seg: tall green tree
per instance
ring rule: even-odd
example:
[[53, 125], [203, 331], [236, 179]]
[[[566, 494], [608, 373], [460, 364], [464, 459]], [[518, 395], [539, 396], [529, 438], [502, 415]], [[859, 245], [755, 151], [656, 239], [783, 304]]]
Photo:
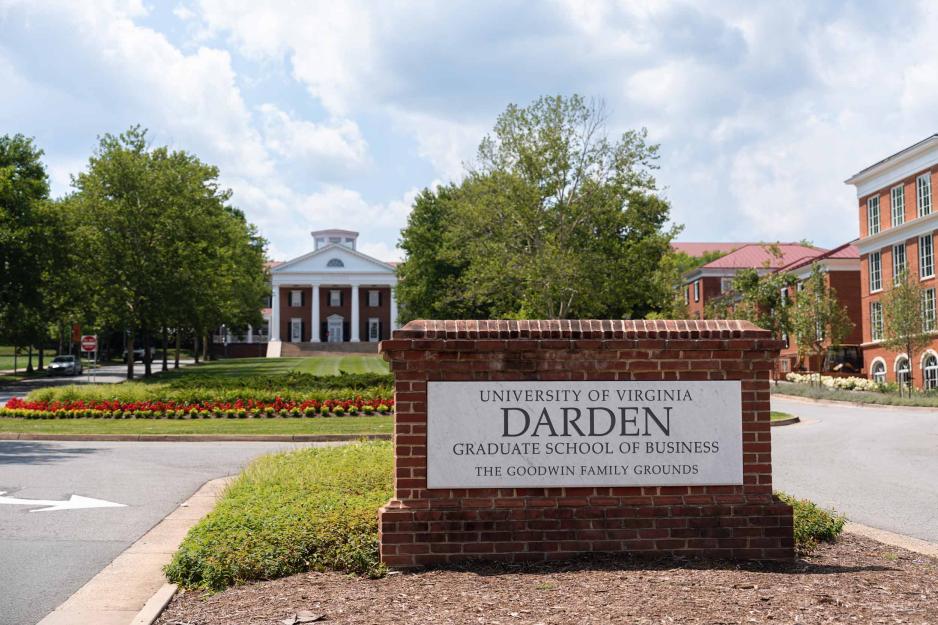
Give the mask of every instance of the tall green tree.
[[818, 263], [813, 263], [809, 277], [804, 281], [803, 286], [796, 294], [791, 311], [791, 334], [796, 341], [799, 360], [803, 360], [807, 356], [814, 356], [820, 366], [824, 355], [829, 347], [837, 347], [853, 328], [845, 306], [839, 302], [836, 291], [828, 282], [826, 273]]
[[422, 192], [402, 234], [401, 245], [408, 255], [401, 267], [401, 316], [555, 318], [588, 317], [643, 317], [670, 296], [653, 277], [677, 229], [668, 228], [669, 204], [658, 196], [653, 171], [656, 167], [658, 146], [648, 144], [646, 131], [630, 131], [613, 141], [605, 131], [606, 115], [601, 105], [588, 103], [578, 96], [568, 97], [542, 97], [526, 108], [510, 105], [480, 145], [477, 165], [460, 184]]
[[798, 280], [791, 274], [786, 272], [762, 271], [752, 268], [748, 268], [739, 271], [733, 279], [733, 291], [707, 304], [705, 314], [707, 318], [732, 318], [748, 320], [757, 326], [771, 331], [774, 337], [779, 339], [791, 332], [791, 302], [783, 293], [796, 284]]
[[925, 325], [923, 310], [923, 291], [917, 280], [911, 278], [904, 270], [895, 280], [893, 286], [883, 299], [884, 340], [883, 345], [888, 349], [905, 352], [909, 362], [908, 389], [913, 389], [915, 355], [929, 344], [931, 337]]

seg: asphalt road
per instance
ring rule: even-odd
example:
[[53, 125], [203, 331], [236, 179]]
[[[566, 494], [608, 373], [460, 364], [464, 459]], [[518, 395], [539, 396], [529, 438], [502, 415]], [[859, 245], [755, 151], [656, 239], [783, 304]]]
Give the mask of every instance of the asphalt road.
[[[88, 369], [80, 376], [46, 376], [27, 379], [15, 383], [0, 385], [0, 406], [13, 397], [23, 397], [31, 391], [40, 388], [78, 384], [101, 383], [117, 383], [126, 380], [126, 365], [106, 365], [94, 370]], [[136, 363], [135, 370], [135, 379], [142, 378], [144, 369], [143, 363]], [[153, 373], [158, 375], [161, 366], [161, 362], [153, 362]], [[179, 363], [183, 366], [193, 363], [192, 360], [184, 360]], [[170, 370], [172, 370], [172, 362], [170, 362]]]
[[210, 479], [238, 473], [248, 461], [259, 454], [301, 446], [287, 443], [71, 443], [36, 441], [0, 441], [0, 489], [8, 497], [62, 501], [75, 494], [127, 505], [122, 507], [31, 512], [36, 506], [0, 504], [0, 625], [34, 625]]
[[773, 428], [773, 471], [775, 488], [838, 510], [851, 520], [866, 525], [938, 543], [938, 411], [913, 410], [891, 407], [862, 407], [816, 404], [772, 398], [772, 408], [799, 416], [805, 423]]

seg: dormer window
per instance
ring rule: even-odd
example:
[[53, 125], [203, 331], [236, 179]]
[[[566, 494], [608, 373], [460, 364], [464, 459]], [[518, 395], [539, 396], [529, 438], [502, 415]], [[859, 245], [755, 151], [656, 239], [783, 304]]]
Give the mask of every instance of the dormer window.
[[337, 267], [339, 268], [344, 267], [344, 263], [341, 259], [337, 258], [331, 258], [327, 263], [326, 267]]

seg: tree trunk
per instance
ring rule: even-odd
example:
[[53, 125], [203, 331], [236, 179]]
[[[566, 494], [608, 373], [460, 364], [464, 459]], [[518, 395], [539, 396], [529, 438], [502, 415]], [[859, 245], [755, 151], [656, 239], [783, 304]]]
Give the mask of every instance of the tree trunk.
[[29, 374], [33, 373], [34, 369], [33, 370], [32, 359], [33, 347], [30, 345], [28, 348], [28, 363], [26, 371], [28, 375]]
[[130, 330], [129, 335], [125, 338], [127, 366], [127, 380], [133, 380], [134, 376], [134, 350], [135, 334], [134, 330]]
[[162, 331], [162, 362], [161, 371], [165, 373], [168, 369], [168, 334], [167, 330], [165, 326], [163, 326]]
[[14, 344], [13, 350], [14, 358], [14, 374], [15, 376], [18, 370], [18, 347]]
[[147, 379], [152, 376], [152, 361], [151, 338], [149, 330], [145, 330], [144, 335], [144, 367], [145, 369], [144, 375]]
[[38, 371], [44, 371], [44, 349], [41, 345], [38, 349]]
[[203, 361], [207, 362], [209, 358], [208, 346], [209, 346], [210, 335], [206, 332], [203, 343], [202, 347], [203, 351]]
[[194, 349], [193, 349], [195, 364], [199, 364], [199, 358], [200, 354], [199, 349], [199, 335], [198, 330], [194, 330], [193, 333]]
[[174, 369], [178, 369], [180, 360], [181, 338], [181, 333], [178, 327], [175, 331], [175, 344], [174, 365]]

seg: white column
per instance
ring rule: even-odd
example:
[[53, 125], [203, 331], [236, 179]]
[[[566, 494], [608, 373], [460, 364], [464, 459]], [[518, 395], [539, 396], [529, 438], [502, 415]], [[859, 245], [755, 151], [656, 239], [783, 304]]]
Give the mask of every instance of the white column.
[[250, 343], [249, 344], [253, 343], [253, 329], [252, 325], [248, 324], [247, 343]]
[[312, 289], [311, 318], [311, 342], [316, 343], [321, 342], [320, 331], [321, 324], [320, 319], [320, 291], [319, 284], [313, 284]]
[[352, 294], [350, 340], [352, 342], [360, 342], [360, 333], [359, 328], [360, 324], [359, 299], [359, 285], [353, 284], [351, 287]]
[[392, 332], [398, 328], [398, 322], [397, 317], [398, 315], [395, 289], [392, 285], [390, 292], [389, 309], [390, 315], [390, 329]]
[[275, 284], [273, 286], [271, 304], [271, 319], [269, 333], [269, 340], [272, 342], [281, 340], [280, 333], [280, 308], [279, 285]]

